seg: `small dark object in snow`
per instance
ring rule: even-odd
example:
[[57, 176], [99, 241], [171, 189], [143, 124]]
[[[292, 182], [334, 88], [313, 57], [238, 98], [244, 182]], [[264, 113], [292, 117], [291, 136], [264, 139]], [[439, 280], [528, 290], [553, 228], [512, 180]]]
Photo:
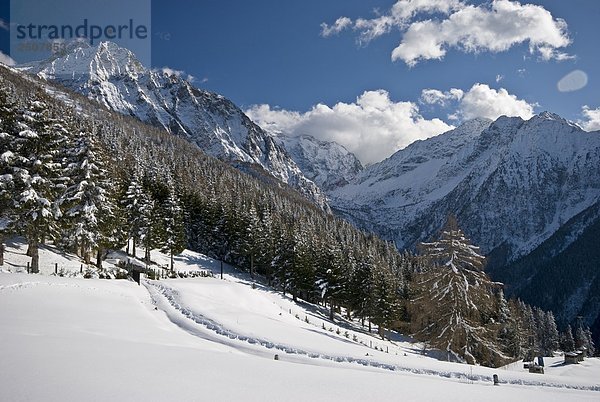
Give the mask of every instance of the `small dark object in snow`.
[[498, 386], [499, 385], [499, 381], [498, 376], [499, 375], [495, 374], [493, 376], [493, 381], [495, 386]]
[[279, 355], [277, 354], [274, 355], [274, 360], [279, 360]]
[[155, 308], [153, 309], [157, 310], [159, 309], [155, 306]]

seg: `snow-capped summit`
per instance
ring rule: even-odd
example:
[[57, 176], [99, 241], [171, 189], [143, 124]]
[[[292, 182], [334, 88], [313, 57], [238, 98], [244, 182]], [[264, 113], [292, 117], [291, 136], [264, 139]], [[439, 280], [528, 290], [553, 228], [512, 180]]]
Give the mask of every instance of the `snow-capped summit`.
[[311, 136], [307, 135], [292, 137], [281, 134], [277, 136], [281, 144], [287, 149], [291, 156], [301, 169], [304, 174], [318, 185], [325, 191], [329, 191], [333, 189], [346, 184], [364, 168], [355, 155], [338, 143], [319, 140]]
[[76, 45], [67, 47], [67, 51], [41, 62], [25, 64], [20, 68], [45, 79], [55, 81], [98, 102], [111, 109], [165, 129], [174, 134], [184, 137], [210, 155], [232, 163], [237, 166], [258, 165], [271, 175], [296, 189], [323, 208], [328, 209], [326, 198], [317, 185], [305, 177], [300, 169], [281, 145], [270, 135], [254, 123], [232, 102], [220, 95], [194, 87], [181, 73], [168, 69], [151, 70], [143, 66], [131, 51], [110, 42], [102, 42], [97, 46]]
[[442, 225], [449, 213], [455, 214], [467, 234], [487, 253], [501, 247], [505, 249], [507, 260], [512, 260], [531, 251], [558, 230], [561, 224], [600, 201], [600, 132], [584, 132], [578, 126], [550, 113], [542, 113], [526, 121], [518, 117], [501, 117], [494, 121], [479, 119], [466, 122], [455, 129], [427, 140], [416, 142], [379, 163], [368, 167], [347, 185], [332, 191], [331, 200], [333, 207], [360, 223], [395, 241], [399, 247], [411, 247], [435, 233]]

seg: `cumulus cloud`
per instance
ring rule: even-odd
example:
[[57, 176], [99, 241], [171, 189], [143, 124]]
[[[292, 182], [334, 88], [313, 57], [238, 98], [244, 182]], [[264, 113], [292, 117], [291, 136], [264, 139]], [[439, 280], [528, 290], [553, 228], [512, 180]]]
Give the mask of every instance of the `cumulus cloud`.
[[443, 107], [455, 107], [455, 111], [449, 115], [449, 119], [455, 119], [466, 120], [479, 117], [489, 118], [493, 120], [503, 115], [510, 116], [519, 116], [524, 119], [528, 119], [533, 116], [535, 104], [532, 104], [513, 95], [503, 88], [497, 90], [489, 87], [487, 84], [476, 83], [466, 92], [460, 89], [453, 88], [448, 91], [443, 92], [436, 89], [426, 89], [422, 91], [420, 101], [423, 103], [431, 105], [439, 105]]
[[9, 66], [13, 66], [17, 64], [16, 63], [15, 60], [10, 57], [11, 56], [4, 54], [1, 50], [0, 52], [0, 63], [2, 63]]
[[567, 92], [576, 91], [583, 88], [587, 85], [588, 80], [588, 76], [584, 71], [578, 70], [574, 70], [563, 77], [558, 81], [557, 85], [557, 89], [561, 92]]
[[[536, 54], [543, 60], [565, 60], [574, 57], [560, 50], [571, 43], [567, 30], [567, 23], [559, 18], [554, 18], [551, 13], [542, 6], [522, 3], [509, 0], [495, 0], [490, 3], [486, 2], [476, 6], [467, 4], [456, 0], [398, 0], [389, 12], [372, 19], [360, 18], [353, 22], [344, 16], [344, 29], [350, 26], [359, 33], [359, 42], [367, 42], [388, 33], [395, 27], [402, 32], [400, 44], [392, 51], [392, 61], [400, 60], [411, 66], [415, 66], [419, 61], [444, 58], [449, 47], [472, 53], [487, 51], [495, 53], [505, 51], [516, 45], [527, 43], [531, 54]], [[339, 19], [332, 26], [322, 25], [335, 33], [342, 31], [335, 29]], [[419, 15], [425, 15], [430, 18], [418, 20]], [[444, 19], [432, 19], [436, 15], [443, 15]]]
[[582, 113], [585, 119], [585, 120], [579, 122], [582, 128], [587, 131], [593, 131], [600, 130], [600, 107], [593, 109], [586, 105], [582, 109]]
[[265, 129], [293, 136], [310, 135], [321, 140], [334, 141], [344, 146], [353, 153], [365, 164], [371, 164], [382, 160], [402, 148], [419, 139], [425, 139], [454, 128], [439, 119], [428, 120], [420, 114], [418, 106], [412, 102], [395, 102], [391, 100], [387, 91], [383, 90], [375, 91], [366, 91], [352, 103], [338, 103], [331, 107], [323, 104], [317, 104], [305, 113], [278, 109], [267, 105], [255, 105], [245, 112], [253, 120]]

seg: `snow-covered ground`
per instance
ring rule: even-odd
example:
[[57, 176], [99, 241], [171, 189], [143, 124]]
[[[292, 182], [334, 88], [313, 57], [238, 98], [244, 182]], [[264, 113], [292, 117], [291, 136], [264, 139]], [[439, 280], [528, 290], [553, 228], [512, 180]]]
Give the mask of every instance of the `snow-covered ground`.
[[[87, 400], [227, 400], [266, 401], [306, 400], [321, 401], [342, 400], [507, 400], [512, 397], [527, 400], [600, 400], [600, 359], [589, 359], [578, 365], [562, 366], [562, 358], [546, 359], [546, 375], [528, 374], [519, 362], [499, 370], [444, 362], [421, 354], [422, 346], [393, 333], [393, 342], [385, 341], [361, 328], [359, 323], [337, 320], [332, 324], [318, 306], [293, 303], [290, 299], [259, 285], [253, 287], [249, 278], [226, 265], [224, 279], [219, 279], [220, 263], [188, 250], [175, 259], [178, 271], [213, 270], [215, 277], [145, 281], [141, 285], [125, 280], [89, 279], [53, 276], [55, 262], [66, 271], [79, 272], [81, 262], [74, 256], [58, 254], [52, 247], [44, 247], [40, 253], [42, 275], [19, 274], [28, 259], [20, 242], [8, 242], [5, 266], [0, 278], [0, 401], [38, 400], [76, 401]], [[153, 260], [161, 264], [168, 262], [168, 257], [153, 251]], [[490, 379], [496, 373], [503, 384], [494, 387]], [[113, 253], [110, 261], [127, 258], [123, 253]]]

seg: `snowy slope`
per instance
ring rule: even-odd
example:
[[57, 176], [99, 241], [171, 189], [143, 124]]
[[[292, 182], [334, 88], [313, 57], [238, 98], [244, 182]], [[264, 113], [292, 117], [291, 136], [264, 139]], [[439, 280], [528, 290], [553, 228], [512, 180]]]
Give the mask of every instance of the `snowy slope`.
[[[399, 339], [394, 342], [382, 341], [362, 330], [359, 324], [344, 322], [330, 323], [316, 306], [294, 304], [291, 300], [260, 286], [253, 288], [244, 275], [227, 266], [224, 280], [209, 278], [145, 281], [142, 287], [125, 280], [98, 280], [0, 272], [0, 353], [4, 360], [0, 368], [0, 400], [257, 400], [392, 400], [400, 395], [407, 400], [505, 400], [518, 397], [534, 400], [597, 400], [600, 390], [600, 361], [592, 358], [577, 366], [563, 367], [554, 359], [543, 376], [528, 374], [517, 365], [497, 370], [443, 362], [420, 354], [422, 345]], [[218, 270], [217, 262], [188, 251], [178, 258], [177, 269]], [[10, 243], [7, 256], [12, 271], [20, 262], [17, 243]], [[498, 374], [503, 383], [499, 388], [491, 385], [492, 374]], [[166, 257], [153, 250], [153, 256], [160, 261]]]
[[259, 165], [271, 175], [291, 186], [319, 205], [327, 209], [325, 197], [317, 186], [303, 175], [301, 171], [282, 146], [271, 136], [254, 123], [232, 102], [220, 95], [196, 88], [180, 73], [169, 69], [151, 70], [142, 65], [130, 51], [110, 42], [103, 42], [94, 48], [82, 43], [74, 44], [65, 53], [47, 60], [21, 65], [20, 69], [46, 79], [55, 81], [98, 102], [112, 110], [136, 117], [143, 121], [165, 129], [174, 134], [184, 137], [210, 155], [237, 165], [245, 163]]
[[300, 168], [306, 177], [313, 181], [322, 189], [326, 192], [338, 187], [346, 184], [352, 179], [363, 169], [362, 165], [355, 155], [350, 152], [342, 146], [334, 142], [329, 142], [318, 140], [311, 136], [305, 135], [304, 136], [292, 137], [279, 134], [277, 138]]

